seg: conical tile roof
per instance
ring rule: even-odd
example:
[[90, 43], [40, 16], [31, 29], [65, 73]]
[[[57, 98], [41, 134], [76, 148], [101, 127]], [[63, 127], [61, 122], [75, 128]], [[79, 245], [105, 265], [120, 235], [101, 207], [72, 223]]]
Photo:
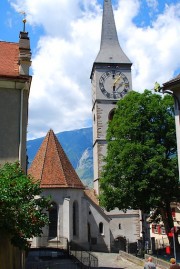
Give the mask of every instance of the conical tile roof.
[[51, 129], [47, 134], [38, 152], [33, 161], [31, 166], [28, 171], [28, 175], [29, 174], [36, 180], [40, 180], [40, 188], [73, 188], [84, 189], [84, 185], [83, 185], [71, 164], [64, 151], [57, 138]]

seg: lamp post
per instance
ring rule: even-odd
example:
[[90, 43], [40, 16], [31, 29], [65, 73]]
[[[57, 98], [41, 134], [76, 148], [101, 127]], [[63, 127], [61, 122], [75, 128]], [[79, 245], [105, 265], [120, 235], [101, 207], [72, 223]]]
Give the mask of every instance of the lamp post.
[[173, 243], [174, 253], [174, 257], [176, 261], [176, 250], [175, 237], [175, 228], [174, 226], [171, 230], [173, 237]]

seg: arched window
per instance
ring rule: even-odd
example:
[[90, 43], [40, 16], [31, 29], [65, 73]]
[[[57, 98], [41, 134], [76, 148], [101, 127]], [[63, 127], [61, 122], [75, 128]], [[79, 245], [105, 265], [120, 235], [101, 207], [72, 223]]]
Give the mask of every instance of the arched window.
[[73, 206], [73, 236], [78, 236], [79, 234], [79, 217], [78, 206], [78, 202], [76, 201], [74, 201]]
[[57, 237], [57, 228], [58, 212], [56, 203], [53, 202], [51, 208], [49, 210], [49, 239], [51, 239]]
[[99, 232], [102, 236], [104, 233], [104, 226], [102, 222], [100, 222], [99, 225]]
[[111, 110], [108, 116], [108, 120], [111, 121], [113, 119], [115, 111], [115, 109]]

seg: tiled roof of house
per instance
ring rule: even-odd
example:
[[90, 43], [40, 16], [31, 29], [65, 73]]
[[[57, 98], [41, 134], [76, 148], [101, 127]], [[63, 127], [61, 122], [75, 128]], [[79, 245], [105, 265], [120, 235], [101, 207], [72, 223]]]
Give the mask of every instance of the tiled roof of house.
[[84, 185], [83, 185], [71, 164], [64, 151], [57, 138], [51, 129], [47, 134], [38, 152], [33, 161], [31, 166], [28, 171], [28, 174], [32, 175], [33, 179], [40, 180], [40, 188], [67, 188], [84, 189]]
[[19, 67], [18, 63], [19, 51], [19, 44], [17, 43], [13, 43], [0, 41], [0, 76], [12, 76], [16, 77], [19, 76]]
[[97, 195], [96, 195], [94, 190], [92, 189], [87, 189], [85, 190], [84, 191], [85, 195], [92, 201], [97, 205], [99, 205], [99, 201]]

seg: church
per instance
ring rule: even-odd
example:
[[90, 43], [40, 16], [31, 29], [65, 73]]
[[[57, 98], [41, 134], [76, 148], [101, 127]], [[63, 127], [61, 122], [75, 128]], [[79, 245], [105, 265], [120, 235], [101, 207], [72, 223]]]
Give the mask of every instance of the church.
[[[111, 0], [104, 0], [100, 50], [92, 66], [90, 77], [92, 86], [93, 151], [94, 167], [94, 189], [87, 189], [82, 183], [68, 159], [53, 130], [49, 130], [39, 150], [36, 155], [28, 172], [35, 180], [40, 181], [40, 185], [42, 189], [42, 194], [51, 198], [51, 207], [48, 212], [50, 222], [48, 226], [43, 228], [43, 234], [41, 238], [34, 238], [30, 240], [32, 247], [42, 247], [60, 245], [63, 247], [67, 242], [73, 242], [88, 250], [111, 252], [112, 251], [126, 250], [130, 246], [137, 246], [137, 243], [144, 239], [147, 231], [147, 227], [143, 227], [141, 212], [138, 210], [129, 210], [125, 213], [116, 209], [108, 212], [99, 205], [98, 196], [100, 191], [99, 180], [103, 165], [103, 159], [106, 154], [107, 147], [106, 134], [108, 123], [112, 118], [118, 100], [124, 97], [125, 94], [132, 89], [131, 68], [132, 64], [120, 46], [117, 34]], [[29, 69], [31, 64], [31, 58], [30, 41], [27, 33], [25, 29], [20, 34], [19, 43], [0, 42], [0, 56], [1, 61], [0, 72], [0, 109], [1, 113], [0, 148], [0, 164], [7, 162], [14, 162], [19, 160], [21, 166], [25, 172], [27, 167], [26, 150], [26, 140], [28, 116], [28, 102], [32, 78], [29, 73]]]
[[92, 107], [93, 129], [93, 148], [94, 170], [94, 190], [86, 189], [82, 182], [81, 182], [52, 130], [48, 132], [43, 142], [28, 171], [36, 180], [40, 180], [40, 185], [43, 191], [44, 196], [50, 196], [52, 200], [52, 207], [49, 213], [49, 218], [50, 222], [49, 226], [44, 228], [43, 234], [42, 238], [34, 238], [31, 243], [32, 247], [51, 246], [58, 242], [64, 244], [64, 238], [79, 245], [88, 250], [101, 251], [109, 252], [110, 251], [127, 250], [127, 246], [137, 246], [137, 242], [141, 239], [142, 235], [141, 214], [139, 210], [129, 210], [125, 213], [116, 209], [109, 212], [100, 207], [98, 199], [99, 191], [99, 179], [103, 164], [103, 158], [106, 154], [107, 145], [106, 140], [106, 134], [108, 123], [112, 118], [117, 101], [122, 98], [126, 93], [132, 89], [131, 68], [132, 64], [121, 48], [118, 39], [111, 0], [104, 0], [101, 40], [100, 50], [93, 64], [90, 76], [92, 84]]

